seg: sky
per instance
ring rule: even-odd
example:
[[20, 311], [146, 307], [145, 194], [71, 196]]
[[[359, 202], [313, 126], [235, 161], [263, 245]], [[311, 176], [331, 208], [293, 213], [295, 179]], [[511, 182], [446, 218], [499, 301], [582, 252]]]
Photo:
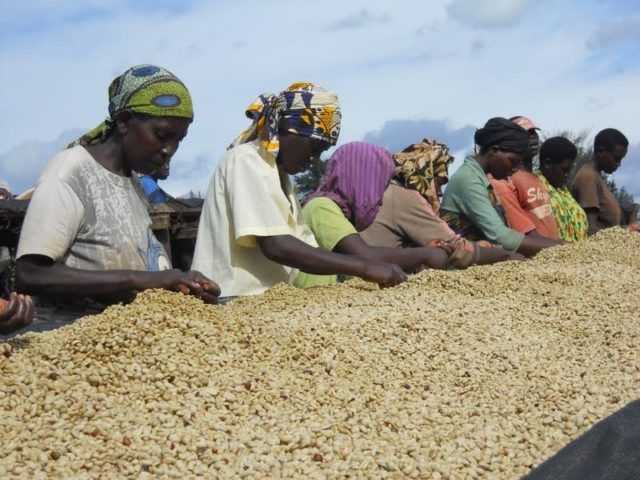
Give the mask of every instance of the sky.
[[587, 131], [592, 136], [602, 128], [615, 127], [625, 132], [631, 143], [630, 152], [614, 179], [640, 199], [640, 94], [640, 0], [362, 0], [310, 2], [283, 0], [29, 0], [21, 3], [4, 0], [0, 20], [0, 96], [5, 113], [0, 118], [0, 174], [17, 192], [33, 184], [49, 158], [66, 143], [103, 120], [107, 112], [107, 88], [112, 79], [132, 65], [147, 63], [162, 65], [180, 77], [192, 92], [196, 118], [173, 161], [171, 178], [162, 185], [173, 195], [206, 190], [209, 176], [230, 141], [249, 124], [243, 111], [261, 92], [279, 92], [295, 81], [313, 81], [339, 94], [343, 115], [340, 143], [363, 139], [398, 150], [427, 136], [449, 143], [457, 158], [454, 169], [472, 147], [474, 130], [492, 116], [527, 115], [549, 135], [561, 131]]

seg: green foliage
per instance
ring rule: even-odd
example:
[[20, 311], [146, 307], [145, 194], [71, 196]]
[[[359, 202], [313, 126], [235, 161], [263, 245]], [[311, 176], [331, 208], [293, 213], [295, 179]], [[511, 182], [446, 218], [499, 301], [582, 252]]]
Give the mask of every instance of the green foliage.
[[312, 192], [316, 190], [325, 171], [327, 163], [327, 159], [317, 159], [313, 161], [310, 169], [303, 173], [296, 176], [294, 180], [299, 195], [302, 199]]
[[190, 190], [187, 194], [180, 198], [191, 199], [204, 199], [204, 194], [202, 191], [198, 191]]

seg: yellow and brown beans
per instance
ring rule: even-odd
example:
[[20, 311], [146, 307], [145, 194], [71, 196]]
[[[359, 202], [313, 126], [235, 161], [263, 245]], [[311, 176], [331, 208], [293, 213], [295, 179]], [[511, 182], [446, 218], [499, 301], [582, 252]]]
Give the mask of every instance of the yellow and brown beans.
[[191, 297], [156, 290], [141, 294], [131, 306], [117, 306], [54, 332], [24, 335], [0, 347], [0, 478], [105, 478], [350, 478], [517, 479], [598, 421], [637, 397], [640, 389], [640, 296], [640, 236], [613, 228], [581, 244], [554, 248], [527, 262], [513, 262], [459, 271], [425, 271], [395, 289], [381, 290], [360, 281], [304, 291], [282, 286], [223, 307], [206, 306]]

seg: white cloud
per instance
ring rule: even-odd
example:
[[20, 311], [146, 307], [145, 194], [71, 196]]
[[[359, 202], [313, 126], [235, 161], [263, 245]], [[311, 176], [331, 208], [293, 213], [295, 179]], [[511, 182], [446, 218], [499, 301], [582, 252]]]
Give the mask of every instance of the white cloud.
[[0, 177], [10, 185], [11, 191], [15, 194], [19, 193], [29, 188], [34, 184], [39, 172], [45, 167], [49, 159], [68, 144], [79, 136], [84, 131], [75, 129], [66, 131], [53, 140], [47, 141], [28, 141], [14, 147], [5, 153], [0, 155]]
[[383, 146], [393, 152], [397, 152], [412, 144], [419, 142], [424, 138], [433, 139], [448, 145], [451, 151], [459, 151], [473, 146], [473, 137], [476, 127], [467, 125], [461, 128], [452, 128], [448, 121], [436, 119], [421, 119], [411, 120], [401, 119], [388, 121], [378, 130], [369, 132], [364, 135], [364, 140], [379, 145]]
[[[135, 63], [157, 63], [171, 69], [191, 88], [197, 117], [173, 162], [173, 173], [166, 185], [169, 191], [176, 194], [205, 189], [212, 169], [233, 137], [248, 124], [243, 110], [260, 92], [280, 90], [295, 80], [312, 80], [339, 93], [343, 111], [342, 143], [363, 138], [367, 132], [380, 129], [390, 120], [449, 119], [451, 129], [483, 124], [492, 115], [528, 114], [546, 130], [592, 130], [614, 125], [624, 131], [634, 143], [640, 138], [640, 126], [635, 117], [640, 108], [640, 98], [636, 94], [640, 74], [628, 73], [593, 76], [588, 38], [600, 23], [599, 15], [578, 6], [577, 0], [550, 7], [546, 0], [528, 6], [527, 15], [520, 14], [517, 28], [491, 29], [480, 32], [448, 17], [449, 0], [405, 0], [386, 24], [327, 33], [323, 29], [344, 19], [344, 2], [328, 0], [324, 9], [307, 10], [292, 0], [191, 2], [179, 13], [150, 2], [146, 11], [123, 0], [91, 1], [93, 5], [103, 5], [108, 15], [84, 18], [74, 9], [79, 3], [39, 0], [39, 6], [20, 20], [29, 24], [35, 15], [52, 16], [51, 3], [64, 12], [65, 21], [49, 25], [45, 30], [11, 35], [0, 43], [0, 77], [5, 115], [0, 117], [0, 143], [5, 151], [23, 142], [48, 140], [73, 127], [96, 125], [106, 115], [107, 87], [114, 76]], [[349, 10], [381, 16], [390, 7], [387, 0], [351, 0]], [[508, 9], [499, 2], [486, 7], [497, 18], [515, 18], [514, 1]], [[0, 155], [0, 178], [6, 168]]]
[[463, 23], [474, 27], [485, 28], [505, 27], [515, 24], [525, 12], [530, 0], [453, 0], [447, 8], [448, 13], [457, 20]]
[[595, 49], [600, 49], [609, 48], [625, 42], [635, 42], [637, 44], [640, 40], [640, 15], [632, 15], [626, 18], [616, 19], [607, 22], [599, 26], [595, 32], [588, 38], [587, 43], [590, 48]]
[[126, 8], [127, 0], [84, 0], [80, 2], [72, 0], [28, 0], [30, 1], [5, 2], [2, 6], [2, 16], [0, 16], [0, 37], [8, 34], [17, 32], [25, 34], [36, 32], [40, 30], [54, 28], [67, 21], [71, 21], [82, 16], [105, 14]]
[[367, 9], [361, 9], [361, 10], [331, 23], [326, 29], [328, 32], [334, 32], [344, 30], [350, 30], [363, 28], [369, 26], [384, 24], [389, 23], [390, 19], [389, 14], [385, 13], [378, 14]]

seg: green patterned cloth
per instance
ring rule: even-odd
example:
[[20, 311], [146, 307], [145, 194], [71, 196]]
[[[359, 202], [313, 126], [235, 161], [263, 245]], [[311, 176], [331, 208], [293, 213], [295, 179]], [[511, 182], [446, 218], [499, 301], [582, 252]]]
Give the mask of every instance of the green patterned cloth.
[[574, 198], [570, 192], [566, 187], [558, 189], [552, 186], [541, 172], [535, 172], [549, 192], [552, 210], [558, 226], [558, 232], [561, 239], [566, 241], [573, 242], [586, 239], [589, 226], [587, 215], [583, 209]]
[[160, 117], [175, 117], [193, 119], [193, 107], [191, 97], [187, 88], [176, 76], [164, 68], [152, 65], [139, 65], [130, 68], [112, 81], [108, 89], [109, 105], [109, 117], [99, 125], [69, 145], [71, 147], [80, 144], [86, 146], [104, 142], [109, 136], [114, 126], [114, 120], [119, 113], [126, 111]]

